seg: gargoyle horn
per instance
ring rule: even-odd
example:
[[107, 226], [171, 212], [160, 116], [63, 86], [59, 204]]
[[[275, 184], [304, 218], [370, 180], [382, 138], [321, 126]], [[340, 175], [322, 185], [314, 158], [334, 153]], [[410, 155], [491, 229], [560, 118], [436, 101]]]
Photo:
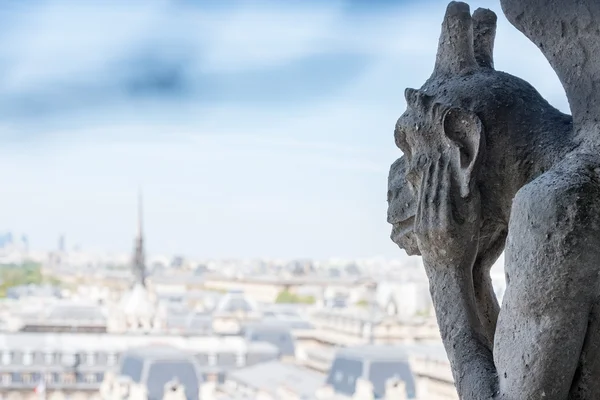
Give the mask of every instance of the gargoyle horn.
[[473, 23], [469, 7], [467, 3], [453, 1], [448, 5], [442, 26], [442, 30], [439, 42], [435, 66], [433, 76], [463, 74], [479, 68], [475, 58], [473, 39]]
[[483, 68], [494, 68], [493, 53], [497, 22], [497, 17], [495, 13], [488, 9], [478, 8], [473, 14], [473, 34], [474, 52], [475, 58], [479, 66]]

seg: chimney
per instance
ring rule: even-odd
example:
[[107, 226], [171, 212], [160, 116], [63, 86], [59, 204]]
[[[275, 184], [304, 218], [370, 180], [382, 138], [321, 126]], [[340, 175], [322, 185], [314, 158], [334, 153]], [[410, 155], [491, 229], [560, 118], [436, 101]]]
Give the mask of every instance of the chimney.
[[400, 379], [396, 377], [394, 377], [387, 380], [386, 383], [385, 396], [385, 400], [407, 400], [406, 393], [406, 386], [405, 382]]
[[164, 385], [163, 400], [186, 400], [185, 388], [176, 379], [168, 382]]

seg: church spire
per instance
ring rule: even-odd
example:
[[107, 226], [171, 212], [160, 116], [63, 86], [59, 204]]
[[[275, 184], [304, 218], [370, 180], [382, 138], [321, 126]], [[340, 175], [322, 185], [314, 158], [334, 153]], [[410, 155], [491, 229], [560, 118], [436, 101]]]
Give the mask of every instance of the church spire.
[[143, 201], [142, 190], [138, 188], [138, 217], [137, 236], [137, 240], [141, 240], [143, 237]]
[[145, 254], [144, 247], [143, 224], [142, 194], [141, 188], [138, 193], [138, 210], [137, 233], [135, 240], [135, 245], [134, 254], [132, 262], [133, 271], [135, 279], [135, 283], [145, 286], [146, 277]]

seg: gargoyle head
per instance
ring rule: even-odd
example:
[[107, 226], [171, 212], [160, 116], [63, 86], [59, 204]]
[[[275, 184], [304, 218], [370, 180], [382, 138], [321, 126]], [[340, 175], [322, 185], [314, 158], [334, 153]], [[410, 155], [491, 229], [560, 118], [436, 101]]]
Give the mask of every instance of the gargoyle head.
[[479, 72], [493, 70], [492, 52], [496, 26], [496, 15], [488, 10], [478, 9], [472, 17], [468, 5], [452, 1], [448, 7], [444, 21], [433, 75], [421, 90], [409, 89], [405, 91], [407, 109], [397, 122], [395, 132], [395, 142], [405, 155], [393, 164], [390, 171], [388, 193], [388, 221], [393, 224], [392, 240], [411, 254], [419, 254], [413, 232], [414, 217], [423, 168], [429, 163], [443, 158], [451, 164], [452, 176], [445, 179], [455, 179], [461, 197], [469, 197], [476, 181], [475, 176], [482, 157], [484, 146], [483, 125], [476, 113], [461, 104], [441, 101], [438, 95], [446, 90], [459, 79]]
[[392, 240], [411, 254], [418, 254], [411, 227], [421, 196], [421, 189], [424, 169], [436, 162], [451, 166], [443, 179], [450, 183], [456, 199], [477, 195], [481, 198], [481, 216], [480, 249], [496, 248], [506, 233], [512, 200], [518, 189], [547, 167], [548, 160], [545, 154], [535, 154], [536, 150], [551, 147], [553, 141], [565, 147], [572, 129], [572, 118], [556, 110], [528, 83], [512, 75], [494, 70], [493, 51], [497, 17], [491, 10], [478, 9], [471, 15], [468, 4], [453, 1], [448, 6], [442, 27], [434, 70], [431, 76], [420, 89], [405, 89], [407, 109], [398, 120], [394, 132], [395, 142], [405, 155], [390, 168], [389, 187], [396, 194], [390, 197], [388, 220], [394, 226]]

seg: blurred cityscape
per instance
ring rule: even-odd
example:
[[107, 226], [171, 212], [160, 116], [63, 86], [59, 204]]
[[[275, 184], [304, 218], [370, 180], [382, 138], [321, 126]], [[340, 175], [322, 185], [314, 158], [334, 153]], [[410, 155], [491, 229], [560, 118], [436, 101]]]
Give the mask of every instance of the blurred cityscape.
[[[426, 278], [419, 261], [403, 262], [384, 260], [193, 260], [178, 256], [155, 255], [145, 247], [140, 197], [137, 233], [132, 231], [133, 254], [92, 254], [69, 247], [66, 236], [59, 237], [54, 252], [39, 252], [29, 246], [27, 235], [0, 234], [0, 355], [1, 399], [200, 399], [204, 400], [285, 399], [409, 399], [436, 400], [457, 399], [448, 363], [432, 310]], [[500, 298], [504, 287], [501, 274], [494, 281]]]

